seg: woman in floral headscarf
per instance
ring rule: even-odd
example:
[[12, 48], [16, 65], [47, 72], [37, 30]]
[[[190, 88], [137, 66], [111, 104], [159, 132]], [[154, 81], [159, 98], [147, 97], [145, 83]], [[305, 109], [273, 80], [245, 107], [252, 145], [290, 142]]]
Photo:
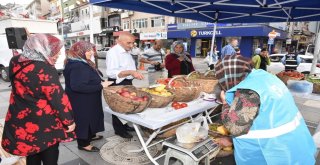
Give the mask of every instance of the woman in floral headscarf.
[[58, 148], [60, 140], [61, 141], [76, 137], [72, 134], [75, 127], [72, 111], [69, 100], [60, 83], [57, 71], [53, 66], [59, 55], [60, 50], [62, 46], [62, 42], [57, 38], [51, 35], [39, 34], [30, 35], [25, 43], [22, 54], [12, 58], [9, 67], [9, 73], [12, 89], [10, 99], [10, 103], [6, 118], [2, 140], [2, 147], [9, 153], [21, 156], [27, 156], [27, 164], [41, 164], [41, 162], [46, 165], [56, 165], [58, 160], [59, 153]]
[[102, 136], [96, 136], [96, 133], [104, 131], [104, 117], [102, 105], [102, 101], [101, 92], [104, 86], [110, 85], [110, 82], [104, 82], [101, 78], [94, 62], [95, 46], [87, 41], [80, 41], [72, 45], [68, 53], [66, 65], [63, 73], [65, 78], [65, 88], [66, 92], [70, 99], [70, 101], [74, 111], [75, 121], [77, 125], [76, 131], [78, 146], [79, 149], [89, 152], [98, 152], [99, 148], [91, 145], [90, 142], [93, 140], [98, 140], [102, 138]]
[[166, 56], [165, 61], [165, 66], [168, 71], [168, 77], [170, 78], [175, 75], [186, 75], [195, 70], [194, 69], [192, 62], [191, 57], [184, 49], [184, 46], [182, 42], [180, 41], [175, 41], [172, 45], [172, 52]]
[[[235, 159], [237, 165], [254, 165], [259, 164], [263, 165], [270, 164], [274, 165], [295, 164], [315, 164], [314, 154], [316, 150], [315, 145], [308, 129], [297, 107], [291, 94], [286, 86], [275, 76], [261, 69], [256, 70], [252, 68], [250, 60], [245, 58], [240, 55], [227, 56], [217, 63], [215, 67], [216, 72], [216, 76], [222, 89], [220, 96], [223, 104], [221, 118], [223, 124], [230, 132], [235, 150], [234, 151]], [[226, 147], [231, 145], [230, 141], [223, 137], [219, 142], [222, 147]]]

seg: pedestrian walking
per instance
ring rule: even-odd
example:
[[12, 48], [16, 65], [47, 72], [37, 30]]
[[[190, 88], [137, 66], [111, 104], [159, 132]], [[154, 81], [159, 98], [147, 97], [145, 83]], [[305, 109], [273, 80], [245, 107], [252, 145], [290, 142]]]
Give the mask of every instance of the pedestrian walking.
[[137, 43], [134, 43], [134, 45], [131, 51], [131, 54], [134, 60], [136, 68], [138, 68], [138, 60], [140, 57], [141, 52], [139, 47], [137, 47]]
[[229, 43], [229, 44], [223, 47], [221, 51], [221, 54], [220, 59], [223, 59], [225, 56], [230, 55], [234, 55], [236, 54], [235, 47], [239, 46], [238, 45], [238, 39], [236, 38], [230, 38]]

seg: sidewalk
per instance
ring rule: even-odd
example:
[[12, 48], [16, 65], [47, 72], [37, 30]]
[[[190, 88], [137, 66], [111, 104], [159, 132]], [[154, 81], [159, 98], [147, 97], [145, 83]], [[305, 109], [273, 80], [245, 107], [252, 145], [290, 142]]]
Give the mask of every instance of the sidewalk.
[[[66, 143], [61, 143], [60, 148], [59, 162], [57, 163], [60, 165], [111, 165], [108, 163], [102, 159], [99, 153], [89, 153], [82, 151], [78, 150], [76, 142], [72, 142]], [[310, 125], [316, 126], [320, 121], [320, 104], [319, 100], [307, 99], [308, 98], [295, 97], [296, 103], [302, 113], [303, 116]], [[0, 80], [0, 119], [4, 119], [7, 111], [8, 106], [8, 102], [11, 88], [8, 87], [9, 83]], [[115, 135], [111, 123], [111, 115], [105, 113], [104, 115], [105, 131], [100, 134], [107, 138], [109, 138]], [[196, 70], [203, 72], [207, 69], [207, 65], [203, 62], [203, 58], [192, 58]], [[92, 142], [94, 146], [100, 147], [106, 143], [106, 139], [101, 140]], [[104, 73], [105, 64], [104, 66], [105, 60], [99, 60], [99, 67]], [[134, 81], [134, 85], [141, 85], [147, 82], [139, 81]], [[60, 81], [64, 84], [64, 80], [62, 75]], [[105, 106], [105, 101], [103, 101], [103, 106]], [[230, 163], [226, 163], [226, 165], [230, 165]], [[220, 162], [216, 164], [221, 164]], [[313, 131], [313, 129], [310, 130]]]

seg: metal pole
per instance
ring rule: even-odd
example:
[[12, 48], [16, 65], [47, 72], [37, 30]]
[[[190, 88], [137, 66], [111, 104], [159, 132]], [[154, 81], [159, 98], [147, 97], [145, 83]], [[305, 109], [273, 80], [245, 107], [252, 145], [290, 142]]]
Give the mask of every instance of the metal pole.
[[212, 60], [213, 50], [215, 39], [217, 24], [217, 22], [214, 22], [213, 27], [214, 25], [213, 30], [212, 39], [210, 51], [210, 58], [209, 65], [212, 64]]
[[60, 24], [61, 28], [61, 32], [63, 43], [64, 41], [64, 37], [63, 22], [64, 18], [63, 15], [64, 11], [63, 10], [63, 1], [61, 0], [60, 1], [61, 12], [60, 13], [61, 17], [60, 22], [61, 20]]
[[315, 47], [313, 59], [313, 63], [312, 64], [310, 73], [313, 74], [314, 74], [316, 69], [316, 65], [318, 61], [320, 54], [320, 22], [317, 22], [317, 27], [315, 43]]
[[93, 31], [93, 8], [92, 4], [89, 4], [89, 8], [90, 12], [89, 10], [90, 14], [90, 26], [89, 24], [90, 28], [89, 26], [90, 32], [90, 43], [93, 43], [94, 45]]

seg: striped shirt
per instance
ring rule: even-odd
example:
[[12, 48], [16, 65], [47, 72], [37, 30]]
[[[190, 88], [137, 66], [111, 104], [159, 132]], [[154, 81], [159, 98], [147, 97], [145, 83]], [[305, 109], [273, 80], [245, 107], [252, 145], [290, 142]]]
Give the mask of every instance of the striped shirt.
[[[165, 55], [164, 51], [162, 49], [158, 51], [156, 50], [152, 47], [144, 52], [142, 57], [148, 60], [149, 61], [155, 61], [161, 63], [163, 63], [163, 59], [165, 58], [164, 54]], [[155, 72], [155, 70], [154, 65], [152, 65], [148, 64], [147, 67], [149, 72]], [[162, 55], [162, 60], [161, 58]]]

